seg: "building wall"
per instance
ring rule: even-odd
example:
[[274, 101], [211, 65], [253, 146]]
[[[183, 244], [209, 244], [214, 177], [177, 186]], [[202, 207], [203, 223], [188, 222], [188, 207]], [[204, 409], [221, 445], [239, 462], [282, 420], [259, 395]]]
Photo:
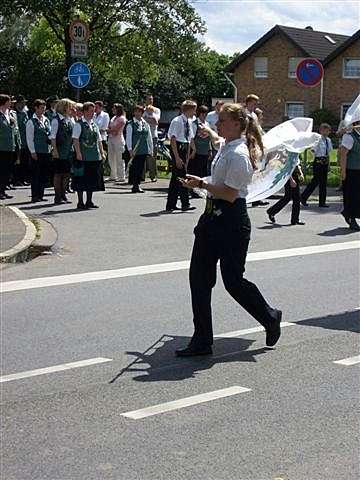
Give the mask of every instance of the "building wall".
[[[304, 57], [303, 53], [284, 36], [279, 34], [274, 36], [263, 45], [252, 55], [239, 65], [234, 72], [234, 81], [238, 88], [238, 101], [243, 102], [247, 94], [254, 93], [260, 97], [265, 116], [264, 121], [265, 126], [273, 126], [282, 122], [285, 114], [286, 102], [304, 102], [305, 112], [310, 112], [319, 109], [320, 99], [320, 87], [308, 88], [302, 87], [295, 78], [288, 78], [288, 62], [290, 57]], [[268, 57], [268, 78], [262, 79], [258, 79], [254, 77], [254, 61], [255, 57]]]
[[352, 103], [360, 92], [360, 79], [351, 79], [343, 78], [343, 58], [360, 57], [360, 39], [359, 39], [344, 51], [330, 63], [326, 66], [324, 78], [324, 107], [332, 112], [336, 117], [340, 118], [341, 112], [341, 105], [344, 103]]

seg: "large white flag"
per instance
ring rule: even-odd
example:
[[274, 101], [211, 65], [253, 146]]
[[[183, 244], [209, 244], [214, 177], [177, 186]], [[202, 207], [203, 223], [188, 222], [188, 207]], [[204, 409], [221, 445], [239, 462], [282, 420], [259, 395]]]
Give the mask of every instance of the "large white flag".
[[344, 121], [346, 126], [348, 126], [356, 122], [360, 121], [360, 93], [358, 96], [348, 110], [347, 110]]

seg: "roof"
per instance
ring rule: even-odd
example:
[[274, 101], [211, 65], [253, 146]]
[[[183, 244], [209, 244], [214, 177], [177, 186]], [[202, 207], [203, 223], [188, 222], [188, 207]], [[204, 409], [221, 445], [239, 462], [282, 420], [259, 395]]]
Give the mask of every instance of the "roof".
[[324, 62], [324, 66], [328, 64], [344, 51], [346, 49], [356, 42], [356, 41], [360, 39], [360, 28], [358, 31], [354, 33], [355, 34], [350, 37], [349, 37], [343, 42], [334, 50], [327, 56]]
[[[276, 25], [250, 47], [242, 54], [233, 60], [224, 70], [228, 72], [231, 72], [241, 63], [251, 55], [276, 34], [282, 34], [292, 43], [301, 50], [303, 55], [307, 57], [313, 57], [323, 61], [335, 50], [341, 46], [345, 41], [349, 39], [349, 36], [326, 32], [321, 32], [306, 28], [305, 29]], [[327, 37], [333, 40], [333, 42], [326, 38]]]

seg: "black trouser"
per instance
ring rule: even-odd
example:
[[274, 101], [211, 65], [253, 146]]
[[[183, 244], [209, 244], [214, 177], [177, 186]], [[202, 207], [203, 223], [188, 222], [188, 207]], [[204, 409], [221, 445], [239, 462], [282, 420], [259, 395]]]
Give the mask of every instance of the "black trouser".
[[296, 187], [292, 187], [289, 180], [285, 185], [285, 195], [277, 202], [268, 209], [267, 212], [269, 215], [274, 216], [279, 212], [292, 200], [291, 223], [296, 223], [299, 221], [300, 205], [300, 184], [299, 175], [297, 171], [295, 170], [292, 175], [292, 176], [296, 183]]
[[343, 208], [342, 215], [346, 218], [353, 219], [360, 218], [360, 170], [350, 169], [346, 169], [346, 177], [344, 182], [343, 180]]
[[205, 213], [200, 217], [198, 224], [194, 229], [195, 237], [190, 268], [190, 283], [194, 325], [195, 329], [191, 344], [200, 347], [211, 345], [213, 341], [211, 302], [211, 294], [216, 282], [217, 263], [220, 259], [220, 267], [224, 285], [229, 294], [251, 315], [262, 325], [266, 328], [272, 322], [271, 309], [260, 292], [256, 285], [243, 278], [251, 228], [250, 221], [247, 213], [245, 199], [239, 199], [232, 204], [225, 201], [217, 201], [216, 205], [223, 212], [218, 216]]
[[7, 186], [10, 180], [12, 170], [13, 162], [14, 152], [2, 151], [0, 151], [0, 194], [1, 196], [5, 195], [6, 186]]
[[[146, 159], [147, 155], [137, 155], [133, 158], [131, 166], [131, 182], [133, 186], [133, 190], [137, 190], [138, 189], [141, 182], [142, 172], [143, 172]], [[130, 171], [129, 174], [130, 176]]]
[[20, 155], [19, 176], [19, 181], [23, 183], [25, 182], [29, 182], [31, 177], [30, 168], [30, 153], [28, 149], [29, 148], [21, 148], [20, 151]]
[[195, 158], [189, 160], [188, 169], [187, 169], [189, 174], [194, 175], [201, 177], [206, 177], [207, 175], [207, 168], [209, 156], [209, 154], [203, 155], [197, 154], [196, 153]]
[[317, 186], [319, 186], [319, 206], [322, 206], [326, 204], [326, 197], [327, 179], [329, 166], [328, 161], [320, 161], [315, 159], [313, 163], [313, 178], [307, 186], [301, 195], [301, 201], [305, 203]]
[[50, 154], [37, 153], [37, 160], [31, 159], [31, 195], [33, 200], [37, 200], [43, 198], [45, 186], [46, 186], [49, 177], [49, 173]]
[[171, 148], [172, 166], [172, 174], [169, 185], [166, 209], [175, 209], [179, 195], [180, 197], [181, 204], [183, 208], [189, 206], [189, 194], [188, 189], [182, 186], [178, 179], [179, 178], [185, 178], [187, 172], [186, 167], [188, 158], [188, 154], [189, 144], [185, 143], [177, 142], [178, 153], [184, 164], [182, 168], [177, 168], [175, 158]]

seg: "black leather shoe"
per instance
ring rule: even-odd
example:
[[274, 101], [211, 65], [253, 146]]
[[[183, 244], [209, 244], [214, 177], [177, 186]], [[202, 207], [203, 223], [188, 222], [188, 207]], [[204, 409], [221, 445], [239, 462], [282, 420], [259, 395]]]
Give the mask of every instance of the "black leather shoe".
[[96, 209], [100, 207], [96, 205], [92, 202], [86, 202], [85, 207], [86, 205], [86, 208], [90, 209], [90, 208], [92, 209]]
[[320, 206], [319, 204], [319, 208], [329, 208], [330, 206], [325, 204], [321, 204]]
[[308, 207], [309, 206], [307, 202], [305, 200], [301, 200], [301, 204], [305, 207]]
[[176, 206], [172, 208], [170, 208], [166, 207], [166, 211], [169, 212], [176, 211], [180, 210], [180, 208]]
[[292, 220], [291, 225], [305, 225], [305, 222], [299, 221], [293, 222]]
[[133, 188], [131, 192], [132, 193], [145, 193], [143, 189], [139, 187], [140, 188]]
[[269, 219], [271, 223], [275, 223], [275, 216], [270, 214], [271, 213], [267, 212], [268, 216]]
[[341, 211], [341, 214], [344, 218], [347, 224], [350, 225], [351, 221], [350, 217], [346, 216], [343, 211], [342, 213]]
[[354, 218], [353, 217], [350, 221], [349, 228], [354, 231], [360, 231], [360, 227]]
[[273, 311], [274, 315], [273, 316], [275, 317], [273, 321], [269, 327], [265, 329], [266, 333], [266, 346], [271, 347], [275, 345], [278, 341], [281, 335], [281, 329], [280, 325], [282, 317], [282, 312], [283, 311], [274, 309]]
[[5, 199], [11, 199], [14, 197], [11, 195], [9, 195], [5, 193], [4, 196]]
[[189, 206], [185, 206], [180, 209], [183, 211], [191, 211], [196, 209], [196, 207], [195, 206], [187, 205]]
[[213, 354], [211, 346], [205, 347], [197, 347], [189, 345], [189, 346], [183, 349], [179, 349], [175, 351], [176, 356], [182, 357], [199, 356], [205, 355], [209, 355]]
[[86, 205], [83, 203], [78, 203], [77, 205], [77, 209], [80, 210], [86, 210], [88, 209]]

